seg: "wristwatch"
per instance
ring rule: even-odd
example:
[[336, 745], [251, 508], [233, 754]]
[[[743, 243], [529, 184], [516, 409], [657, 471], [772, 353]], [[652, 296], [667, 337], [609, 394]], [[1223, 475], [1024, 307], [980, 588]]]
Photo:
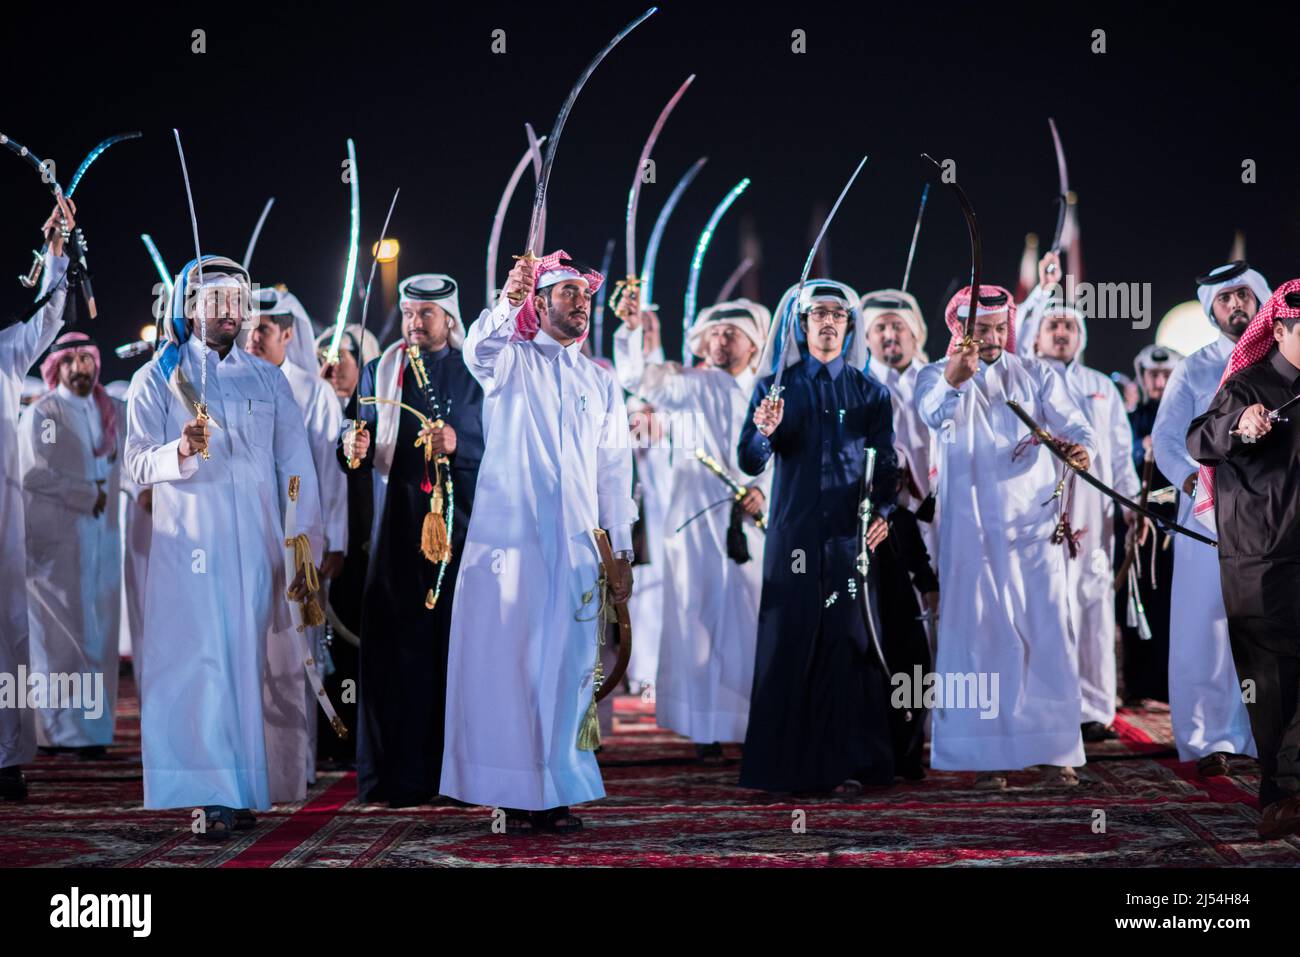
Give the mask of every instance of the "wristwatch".
[[634, 559], [634, 551], [630, 550], [621, 550], [614, 553], [614, 558], [617, 560], [622, 560], [628, 563], [629, 565], [633, 563]]

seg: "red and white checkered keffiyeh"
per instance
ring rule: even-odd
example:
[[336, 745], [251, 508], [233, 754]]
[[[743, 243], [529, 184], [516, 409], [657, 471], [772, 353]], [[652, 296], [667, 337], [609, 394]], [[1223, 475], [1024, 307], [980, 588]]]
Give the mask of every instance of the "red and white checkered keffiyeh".
[[91, 396], [101, 416], [101, 440], [93, 451], [96, 458], [107, 455], [116, 449], [116, 409], [113, 401], [100, 382], [99, 377], [102, 366], [100, 351], [87, 334], [77, 331], [70, 331], [56, 340], [40, 367], [41, 377], [52, 392], [59, 385], [59, 365], [65, 356], [79, 352], [86, 352], [92, 356], [95, 366], [94, 381]]
[[[980, 297], [1002, 295], [1006, 297], [1005, 305], [994, 307], [978, 306], [976, 315], [989, 315], [1007, 311], [1009, 328], [1007, 341], [1003, 351], [1015, 354], [1015, 330], [1016, 308], [1014, 299], [1006, 289], [1000, 286], [980, 284]], [[969, 308], [971, 295], [971, 287], [967, 286], [957, 292], [948, 303], [945, 312], [945, 321], [955, 340], [965, 336], [963, 318], [958, 311]]]
[[[590, 292], [594, 295], [604, 281], [604, 275], [594, 270], [583, 272], [568, 263], [572, 258], [563, 250], [558, 250], [542, 257], [535, 264], [535, 289], [542, 289], [542, 279], [547, 273], [561, 272], [565, 275], [583, 278], [588, 282]], [[540, 326], [539, 319], [533, 306], [533, 295], [529, 294], [516, 317], [516, 331], [513, 338], [523, 340], [533, 340]], [[578, 340], [586, 339], [586, 331]]]
[[[1286, 295], [1300, 293], [1300, 279], [1292, 279], [1280, 285], [1258, 311], [1234, 348], [1220, 382], [1219, 389], [1234, 374], [1264, 359], [1274, 346], [1273, 325], [1275, 320], [1300, 317], [1300, 309], [1287, 306]], [[1215, 468], [1202, 465], [1199, 470], [1193, 514], [1209, 527], [1214, 528], [1215, 491], [1214, 486]]]

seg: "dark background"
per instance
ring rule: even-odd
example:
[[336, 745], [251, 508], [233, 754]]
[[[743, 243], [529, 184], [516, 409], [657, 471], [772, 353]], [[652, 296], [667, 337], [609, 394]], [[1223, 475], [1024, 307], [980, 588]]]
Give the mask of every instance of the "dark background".
[[[1194, 296], [1193, 277], [1226, 259], [1236, 228], [1245, 231], [1250, 258], [1274, 284], [1297, 273], [1299, 194], [1293, 173], [1296, 56], [1285, 14], [1238, 5], [1214, 14], [1189, 5], [895, 4], [890, 7], [805, 3], [778, 8], [669, 0], [607, 58], [580, 97], [558, 151], [546, 245], [598, 263], [607, 237], [619, 237], [613, 274], [622, 275], [623, 210], [640, 147], [659, 109], [690, 71], [698, 74], [655, 148], [658, 182], [644, 187], [639, 233], [642, 252], [658, 209], [677, 178], [700, 154], [711, 158], [669, 224], [655, 284], [671, 356], [680, 341], [681, 300], [695, 240], [715, 202], [743, 175], [754, 183], [724, 220], [703, 268], [700, 301], [708, 304], [739, 261], [740, 219], [751, 216], [762, 239], [761, 293], [769, 307], [799, 276], [815, 207], [831, 202], [862, 153], [872, 157], [828, 235], [831, 273], [862, 291], [900, 283], [919, 192], [930, 171], [918, 154], [952, 157], [983, 226], [986, 280], [1014, 287], [1026, 232], [1051, 239], [1057, 173], [1046, 118], [1058, 121], [1076, 191], [1088, 281], [1153, 283], [1153, 328], [1137, 333], [1124, 320], [1093, 324], [1088, 361], [1102, 370], [1127, 369], [1167, 309]], [[266, 198], [277, 199], [255, 255], [255, 281], [288, 283], [319, 323], [333, 322], [342, 285], [348, 226], [348, 189], [339, 176], [348, 135], [356, 139], [363, 211], [363, 266], [395, 186], [403, 188], [391, 231], [402, 242], [401, 274], [441, 270], [458, 277], [467, 320], [481, 307], [485, 245], [500, 190], [525, 146], [524, 121], [546, 133], [577, 74], [603, 43], [645, 7], [640, 4], [377, 3], [338, 6], [297, 3], [189, 7], [25, 5], [6, 10], [0, 129], [56, 164], [65, 183], [89, 147], [111, 133], [142, 129], [146, 138], [106, 152], [77, 190], [101, 312], [94, 335], [108, 346], [127, 341], [149, 320], [155, 274], [138, 235], [151, 232], [173, 272], [194, 254], [171, 126], [179, 127], [186, 148], [204, 250], [239, 257]], [[10, 316], [31, 299], [17, 283], [52, 202], [33, 169], [0, 150], [0, 315]], [[964, 222], [950, 190], [932, 191], [911, 283], [928, 317], [932, 354], [941, 354], [944, 293], [970, 270]], [[502, 242], [502, 270], [525, 242], [531, 175], [515, 197]], [[128, 377], [136, 365], [106, 356], [105, 379]], [[489, 52], [494, 28], [507, 31], [507, 54]], [[807, 54], [790, 52], [794, 28], [807, 31]], [[1258, 163], [1257, 184], [1240, 182], [1245, 157]], [[1094, 28], [1106, 29], [1107, 53], [1090, 53]], [[207, 53], [190, 52], [194, 28], [207, 30]]]

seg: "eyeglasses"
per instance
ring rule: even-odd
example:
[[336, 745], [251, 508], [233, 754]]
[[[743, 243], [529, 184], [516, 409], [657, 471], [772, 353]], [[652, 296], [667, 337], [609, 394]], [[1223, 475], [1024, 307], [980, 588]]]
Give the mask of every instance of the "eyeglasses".
[[837, 323], [846, 323], [849, 318], [849, 313], [842, 309], [834, 309], [816, 308], [811, 311], [809, 315], [814, 321], [824, 321], [829, 319]]

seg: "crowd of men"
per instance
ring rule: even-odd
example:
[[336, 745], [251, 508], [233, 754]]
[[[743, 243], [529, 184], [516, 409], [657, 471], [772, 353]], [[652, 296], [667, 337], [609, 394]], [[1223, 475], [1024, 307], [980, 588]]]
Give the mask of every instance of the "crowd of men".
[[[100, 760], [113, 740], [120, 632], [126, 633], [140, 695], [145, 808], [202, 808], [201, 839], [226, 840], [274, 803], [303, 800], [320, 758], [356, 763], [359, 799], [399, 807], [449, 802], [503, 809], [507, 833], [565, 832], [583, 826], [571, 807], [603, 797], [598, 729], [611, 727], [611, 700], [596, 697], [619, 652], [606, 622], [626, 605], [635, 641], [626, 689], [655, 699], [658, 724], [695, 742], [700, 762], [722, 761], [724, 745], [741, 745], [740, 785], [773, 792], [830, 793], [921, 779], [932, 769], [973, 773], [973, 787], [998, 792], [1026, 769], [1040, 788], [1077, 787], [1087, 743], [1116, 738], [1116, 707], [1168, 702], [1179, 756], [1209, 778], [1259, 759], [1262, 838], [1300, 832], [1300, 544], [1294, 491], [1300, 448], [1282, 407], [1300, 388], [1300, 279], [1274, 289], [1243, 261], [1198, 278], [1197, 293], [1218, 338], [1187, 357], [1154, 345], [1138, 353], [1131, 391], [1084, 362], [1088, 317], [1062, 296], [1060, 258], [1043, 256], [1038, 285], [1022, 303], [996, 284], [958, 291], [945, 308], [946, 355], [929, 362], [926, 324], [913, 295], [816, 278], [787, 290], [774, 312], [743, 298], [702, 308], [686, 334], [694, 364], [666, 360], [658, 315], [629, 282], [614, 297], [613, 362], [592, 357], [593, 296], [606, 278], [563, 252], [516, 261], [495, 301], [466, 324], [457, 281], [445, 274], [415, 274], [399, 283], [401, 338], [382, 349], [361, 326], [319, 331], [292, 292], [254, 279], [239, 261], [206, 254], [176, 275], [154, 354], [124, 389], [100, 384], [100, 349], [85, 331], [62, 332], [67, 264], [61, 245], [76, 209], [63, 201], [43, 227], [49, 244], [39, 309], [0, 332], [0, 674], [104, 676], [103, 708], [60, 700], [0, 708], [0, 798], [28, 797], [22, 769], [41, 750]], [[25, 375], [39, 362], [42, 386], [19, 415]], [[1123, 508], [1079, 472], [1151, 514]], [[356, 727], [354, 752], [331, 728]]]

